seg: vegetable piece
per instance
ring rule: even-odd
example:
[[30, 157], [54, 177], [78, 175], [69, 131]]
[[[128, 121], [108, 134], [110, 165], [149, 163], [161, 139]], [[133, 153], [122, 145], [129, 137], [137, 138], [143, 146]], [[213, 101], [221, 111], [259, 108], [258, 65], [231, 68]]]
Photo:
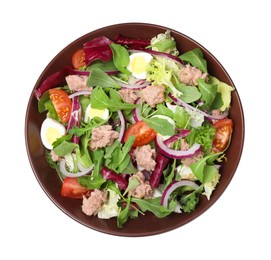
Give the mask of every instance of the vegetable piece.
[[188, 134], [189, 136], [190, 130], [184, 129], [180, 131], [181, 132], [177, 134], [172, 136], [164, 141], [164, 144], [167, 146], [169, 146], [171, 143], [176, 141], [182, 138], [187, 136]]
[[64, 124], [68, 122], [71, 114], [72, 106], [72, 102], [69, 98], [67, 93], [65, 91], [58, 89], [50, 89], [49, 92], [50, 98], [59, 117]]
[[111, 50], [110, 45], [112, 42], [111, 40], [104, 36], [102, 36], [97, 38], [96, 38], [87, 42], [83, 45], [83, 47], [85, 54], [85, 58], [86, 66], [87, 66], [94, 61], [99, 59], [103, 61], [107, 61], [111, 59], [112, 59], [113, 55]]
[[117, 183], [120, 189], [125, 190], [126, 190], [128, 184], [127, 183], [126, 176], [128, 175], [124, 174], [118, 174], [104, 166], [101, 171], [102, 174], [105, 180], [111, 180]]
[[199, 69], [203, 72], [207, 73], [207, 63], [203, 56], [202, 50], [198, 48], [194, 48], [196, 49], [189, 51], [185, 53], [180, 56], [180, 59], [189, 63], [193, 66]]
[[146, 47], [150, 45], [150, 40], [139, 39], [129, 38], [124, 36], [120, 34], [116, 37], [115, 42], [115, 43], [128, 46], [129, 47], [145, 48]]
[[168, 206], [170, 196], [174, 190], [175, 190], [180, 187], [184, 186], [188, 186], [191, 187], [196, 190], [196, 189], [200, 188], [199, 187], [195, 182], [187, 180], [183, 180], [181, 181], [175, 181], [171, 182], [164, 191], [162, 195], [161, 201], [161, 205], [162, 205], [167, 208]]
[[199, 188], [192, 192], [184, 196], [180, 199], [180, 203], [182, 208], [185, 213], [189, 213], [193, 211], [198, 203], [199, 201], [199, 195], [201, 194], [202, 190], [202, 186], [199, 187]]
[[130, 72], [125, 68], [128, 66], [129, 62], [129, 54], [126, 48], [123, 46], [119, 44], [111, 43], [110, 46], [111, 49], [113, 54], [113, 61], [116, 68], [121, 72], [125, 74], [130, 75]]
[[126, 128], [126, 122], [122, 111], [120, 110], [117, 111], [117, 112], [119, 116], [120, 122], [120, 130], [119, 137], [118, 139], [121, 144], [123, 141], [124, 135]]
[[219, 152], [224, 151], [227, 147], [230, 141], [231, 136], [233, 129], [233, 124], [232, 120], [227, 118], [227, 119], [220, 120], [213, 124], [216, 130], [215, 134], [215, 138], [213, 144], [213, 149], [211, 149], [215, 152]]
[[79, 170], [79, 171], [75, 173], [70, 172], [66, 170], [66, 163], [65, 159], [61, 159], [59, 165], [60, 172], [65, 176], [67, 177], [74, 178], [83, 176], [92, 172], [93, 168], [93, 164], [92, 166], [88, 168], [84, 168], [83, 166], [78, 163], [77, 162], [77, 166]]
[[161, 136], [159, 135], [157, 135], [155, 139], [154, 138], [156, 147], [160, 153], [169, 158], [178, 159], [180, 159], [192, 157], [196, 155], [201, 151], [201, 147], [200, 144], [195, 143], [190, 149], [184, 151], [182, 150], [173, 150], [166, 146]]
[[127, 142], [130, 136], [133, 135], [135, 136], [135, 140], [133, 146], [133, 147], [140, 146], [147, 144], [152, 141], [155, 137], [156, 136], [156, 132], [151, 128], [143, 121], [138, 121], [129, 128], [127, 130], [124, 136], [124, 142]]
[[60, 84], [65, 81], [65, 78], [66, 76], [75, 74], [73, 69], [69, 66], [64, 66], [60, 71], [56, 72], [48, 77], [49, 78], [46, 78], [38, 89], [34, 91], [34, 94], [37, 99], [39, 99], [43, 94], [44, 93], [51, 88], [56, 86]]
[[162, 154], [158, 153], [156, 157], [156, 164], [155, 168], [150, 177], [150, 179], [149, 181], [151, 186], [155, 188], [157, 188], [159, 185], [161, 177], [163, 173], [163, 171], [168, 163], [169, 159], [163, 156]]
[[210, 119], [219, 120], [227, 117], [229, 111], [227, 110], [225, 111], [221, 114], [217, 115], [213, 115], [209, 114], [186, 103], [180, 99], [176, 97], [170, 93], [168, 95], [170, 99], [176, 103], [176, 104], [185, 107], [183, 108], [188, 108], [189, 110], [197, 112], [201, 114], [207, 118]]
[[[67, 131], [73, 127], [74, 126], [80, 127], [81, 117], [81, 107], [80, 103], [78, 99], [78, 96], [74, 96], [72, 100], [72, 110], [68, 124], [67, 129]], [[72, 140], [73, 142], [78, 144], [80, 138], [77, 136], [73, 135]]]
[[82, 67], [85, 66], [86, 62], [85, 64], [85, 53], [83, 48], [76, 50], [75, 52], [72, 56], [72, 63], [73, 67], [77, 70]]
[[71, 198], [76, 198], [80, 199], [84, 197], [82, 196], [85, 195], [89, 190], [86, 188], [80, 185], [77, 179], [78, 178], [72, 178], [66, 177], [62, 183], [61, 196]]

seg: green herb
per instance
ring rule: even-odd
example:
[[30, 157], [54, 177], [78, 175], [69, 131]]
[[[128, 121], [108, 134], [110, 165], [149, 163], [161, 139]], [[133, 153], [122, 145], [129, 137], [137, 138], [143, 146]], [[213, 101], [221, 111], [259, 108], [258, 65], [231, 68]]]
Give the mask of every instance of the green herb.
[[203, 186], [200, 186], [198, 189], [186, 195], [183, 195], [180, 200], [179, 202], [180, 202], [182, 209], [185, 213], [188, 213], [193, 212], [199, 201], [199, 196], [201, 195], [203, 188]]
[[215, 129], [212, 125], [208, 123], [204, 123], [203, 125], [197, 128], [192, 128], [189, 134], [186, 138], [186, 140], [189, 144], [191, 147], [194, 143], [198, 143], [202, 146], [204, 154], [209, 154], [211, 151], [214, 138], [216, 130]]
[[121, 72], [125, 74], [132, 74], [125, 68], [128, 66], [129, 62], [129, 54], [126, 48], [119, 44], [112, 43], [110, 46], [111, 49], [113, 54], [113, 61], [116, 68]]
[[195, 48], [194, 50], [189, 51], [185, 53], [178, 57], [180, 58], [180, 59], [189, 63], [193, 66], [198, 68], [199, 69], [203, 72], [207, 73], [207, 63], [203, 56], [203, 52], [199, 48]]

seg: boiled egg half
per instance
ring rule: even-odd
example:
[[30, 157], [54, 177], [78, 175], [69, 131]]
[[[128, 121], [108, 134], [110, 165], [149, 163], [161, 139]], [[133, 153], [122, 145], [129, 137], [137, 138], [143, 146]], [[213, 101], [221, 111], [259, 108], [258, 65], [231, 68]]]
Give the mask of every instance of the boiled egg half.
[[96, 109], [91, 107], [91, 104], [89, 104], [86, 109], [84, 118], [84, 122], [87, 123], [87, 122], [95, 117], [98, 117], [105, 120], [109, 118], [109, 110], [107, 108], [103, 109]]
[[128, 65], [127, 68], [132, 74], [135, 78], [142, 79], [146, 79], [146, 70], [148, 65], [152, 59], [154, 57], [148, 53], [141, 52], [137, 52], [130, 55], [129, 58], [130, 60]]
[[46, 118], [43, 122], [41, 127], [41, 131], [40, 134], [43, 145], [48, 149], [52, 150], [53, 149], [53, 145], [52, 144], [59, 138], [65, 135], [66, 133], [66, 128], [62, 124], [55, 120], [50, 118]]

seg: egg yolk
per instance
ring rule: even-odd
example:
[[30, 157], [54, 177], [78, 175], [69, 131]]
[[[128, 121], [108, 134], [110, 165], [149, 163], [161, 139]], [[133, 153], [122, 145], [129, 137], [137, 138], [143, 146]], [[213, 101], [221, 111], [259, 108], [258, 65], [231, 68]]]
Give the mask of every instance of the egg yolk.
[[143, 57], [137, 56], [139, 57], [136, 57], [132, 60], [131, 65], [131, 69], [133, 73], [139, 74], [145, 71], [147, 66], [147, 63], [144, 57]]
[[57, 129], [53, 127], [51, 127], [47, 129], [46, 133], [46, 137], [47, 141], [51, 144], [55, 141], [56, 141], [56, 139], [62, 136], [62, 133]]

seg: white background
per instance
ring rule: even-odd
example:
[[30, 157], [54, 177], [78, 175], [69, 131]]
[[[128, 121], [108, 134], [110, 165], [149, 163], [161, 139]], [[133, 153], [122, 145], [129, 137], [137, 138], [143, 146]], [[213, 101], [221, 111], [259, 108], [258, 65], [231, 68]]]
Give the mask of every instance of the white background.
[[[270, 120], [271, 69], [270, 12], [266, 1], [261, 0], [255, 1], [168, 1], [117, 1], [68, 1], [1, 1], [0, 7], [1, 45], [0, 65], [1, 79], [0, 87], [1, 95], [1, 131], [0, 238], [0, 259], [89, 259], [96, 257], [103, 259], [174, 259], [270, 259], [270, 234], [271, 230], [270, 191], [270, 128], [268, 124]], [[51, 59], [63, 48], [77, 38], [93, 30], [109, 25], [123, 22], [143, 22], [163, 25], [186, 34], [206, 47], [223, 65], [233, 80], [241, 98], [245, 115], [246, 129], [245, 144], [241, 161], [232, 181], [220, 199], [205, 213], [185, 226], [169, 232], [149, 237], [134, 238], [118, 237], [104, 234], [85, 227], [68, 217], [49, 200], [35, 179], [26, 154], [24, 133], [25, 113], [28, 100], [34, 85], [40, 74]]]

